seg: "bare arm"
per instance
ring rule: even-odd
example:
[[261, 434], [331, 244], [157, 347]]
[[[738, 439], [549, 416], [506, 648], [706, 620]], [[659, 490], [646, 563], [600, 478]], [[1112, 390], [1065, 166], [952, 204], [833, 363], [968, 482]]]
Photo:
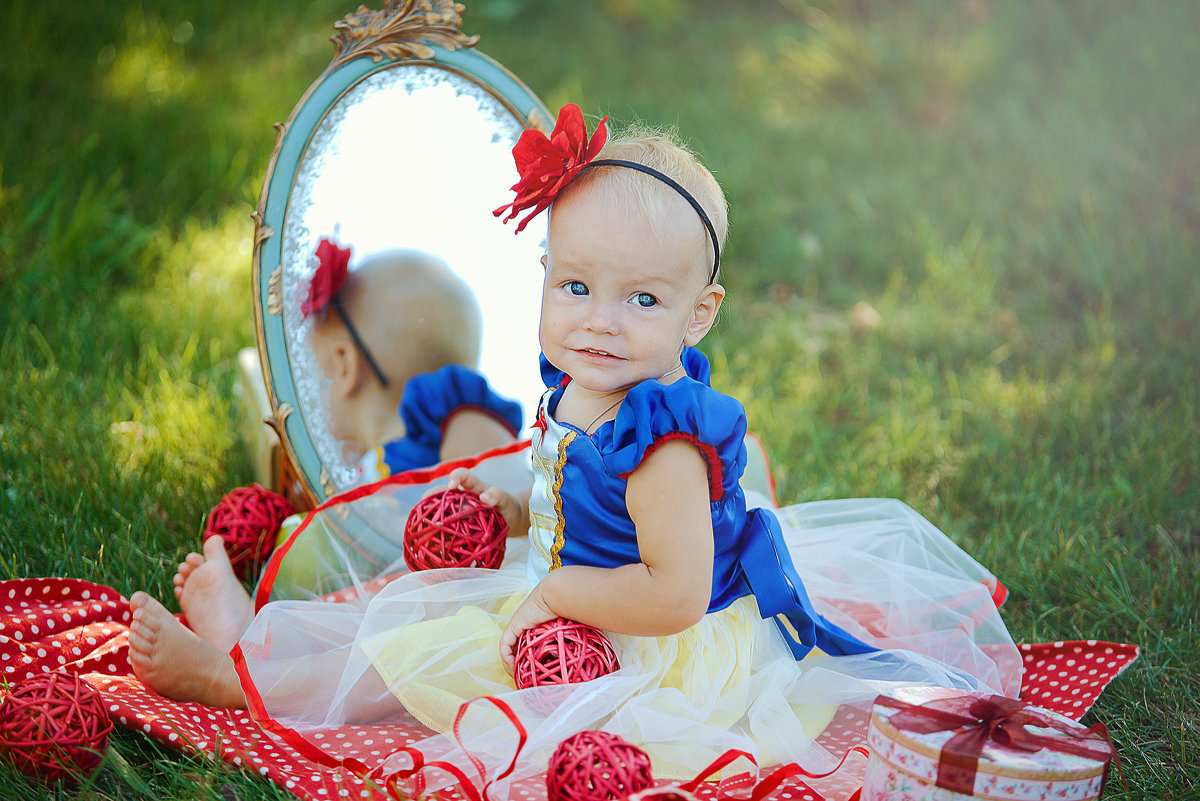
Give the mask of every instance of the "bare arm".
[[473, 408], [465, 408], [453, 413], [446, 422], [443, 432], [439, 456], [442, 462], [475, 455], [491, 449], [505, 445], [513, 441], [514, 437], [507, 427], [491, 415]]
[[513, 616], [501, 640], [501, 656], [510, 667], [518, 633], [558, 615], [606, 630], [641, 636], [660, 636], [680, 632], [701, 620], [710, 601], [714, 547], [706, 464], [695, 446], [680, 440], [668, 441], [649, 455], [628, 480], [625, 500], [637, 532], [641, 562], [614, 568], [567, 566], [552, 571], [534, 590]]

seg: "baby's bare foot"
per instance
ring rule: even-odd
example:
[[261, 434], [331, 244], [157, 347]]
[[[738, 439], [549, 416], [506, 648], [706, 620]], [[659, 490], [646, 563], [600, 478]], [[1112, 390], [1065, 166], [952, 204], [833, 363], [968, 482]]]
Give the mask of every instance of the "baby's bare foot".
[[130, 602], [133, 612], [129, 630], [130, 660], [135, 675], [147, 685], [166, 697], [179, 701], [193, 701], [220, 707], [245, 708], [245, 699], [231, 657], [186, 628], [159, 602], [141, 591], [133, 593]]
[[204, 541], [204, 554], [191, 553], [180, 566], [174, 580], [176, 596], [189, 625], [201, 638], [223, 651], [228, 652], [238, 640], [253, 618], [252, 602], [247, 592], [234, 573], [222, 539], [216, 535]]
[[203, 564], [205, 557], [201, 553], [191, 552], [185, 557], [185, 561], [179, 564], [176, 574], [173, 579], [174, 589], [174, 594], [177, 600], [182, 599], [183, 589], [187, 579], [196, 568]]

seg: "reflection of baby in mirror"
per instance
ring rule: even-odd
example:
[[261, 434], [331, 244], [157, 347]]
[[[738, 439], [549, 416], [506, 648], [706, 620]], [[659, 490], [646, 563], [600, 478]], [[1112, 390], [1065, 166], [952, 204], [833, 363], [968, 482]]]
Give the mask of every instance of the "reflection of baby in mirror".
[[442, 261], [423, 251], [394, 250], [372, 255], [348, 271], [350, 252], [324, 238], [317, 250], [318, 268], [301, 311], [312, 321], [308, 339], [325, 380], [330, 433], [341, 442], [346, 458], [359, 461], [362, 482], [373, 481], [388, 475], [478, 453], [514, 441], [522, 419], [518, 403], [498, 396], [476, 370], [483, 330], [479, 307], [472, 290]]

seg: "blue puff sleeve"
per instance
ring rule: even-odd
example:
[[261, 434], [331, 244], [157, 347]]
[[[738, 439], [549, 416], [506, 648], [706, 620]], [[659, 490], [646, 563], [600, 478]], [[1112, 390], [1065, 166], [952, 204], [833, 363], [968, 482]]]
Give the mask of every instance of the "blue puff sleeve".
[[684, 378], [669, 385], [647, 380], [630, 390], [612, 424], [611, 443], [602, 446], [606, 469], [613, 475], [626, 479], [657, 446], [673, 439], [683, 439], [695, 445], [708, 463], [710, 500], [716, 503], [732, 492], [740, 492], [738, 482], [745, 468], [747, 455], [744, 443], [746, 421], [744, 409], [738, 401], [694, 379]]
[[413, 376], [405, 386], [399, 409], [400, 416], [405, 426], [407, 439], [426, 447], [440, 448], [443, 426], [455, 412], [465, 409], [481, 411], [492, 416], [508, 428], [515, 437], [521, 426], [522, 412], [519, 404], [496, 394], [485, 379], [473, 370], [459, 365], [449, 365], [432, 372]]

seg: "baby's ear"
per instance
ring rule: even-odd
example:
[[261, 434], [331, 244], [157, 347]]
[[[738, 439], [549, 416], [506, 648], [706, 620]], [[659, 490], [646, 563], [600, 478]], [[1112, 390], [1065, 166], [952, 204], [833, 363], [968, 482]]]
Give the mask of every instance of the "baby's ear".
[[364, 371], [366, 367], [358, 350], [348, 338], [342, 338], [332, 347], [331, 360], [332, 370], [330, 392], [339, 397], [348, 398], [357, 393], [364, 381]]
[[725, 289], [719, 284], [714, 283], [708, 285], [702, 292], [695, 305], [684, 339], [684, 343], [689, 346], [694, 346], [700, 342], [716, 322], [719, 310], [725, 296]]

